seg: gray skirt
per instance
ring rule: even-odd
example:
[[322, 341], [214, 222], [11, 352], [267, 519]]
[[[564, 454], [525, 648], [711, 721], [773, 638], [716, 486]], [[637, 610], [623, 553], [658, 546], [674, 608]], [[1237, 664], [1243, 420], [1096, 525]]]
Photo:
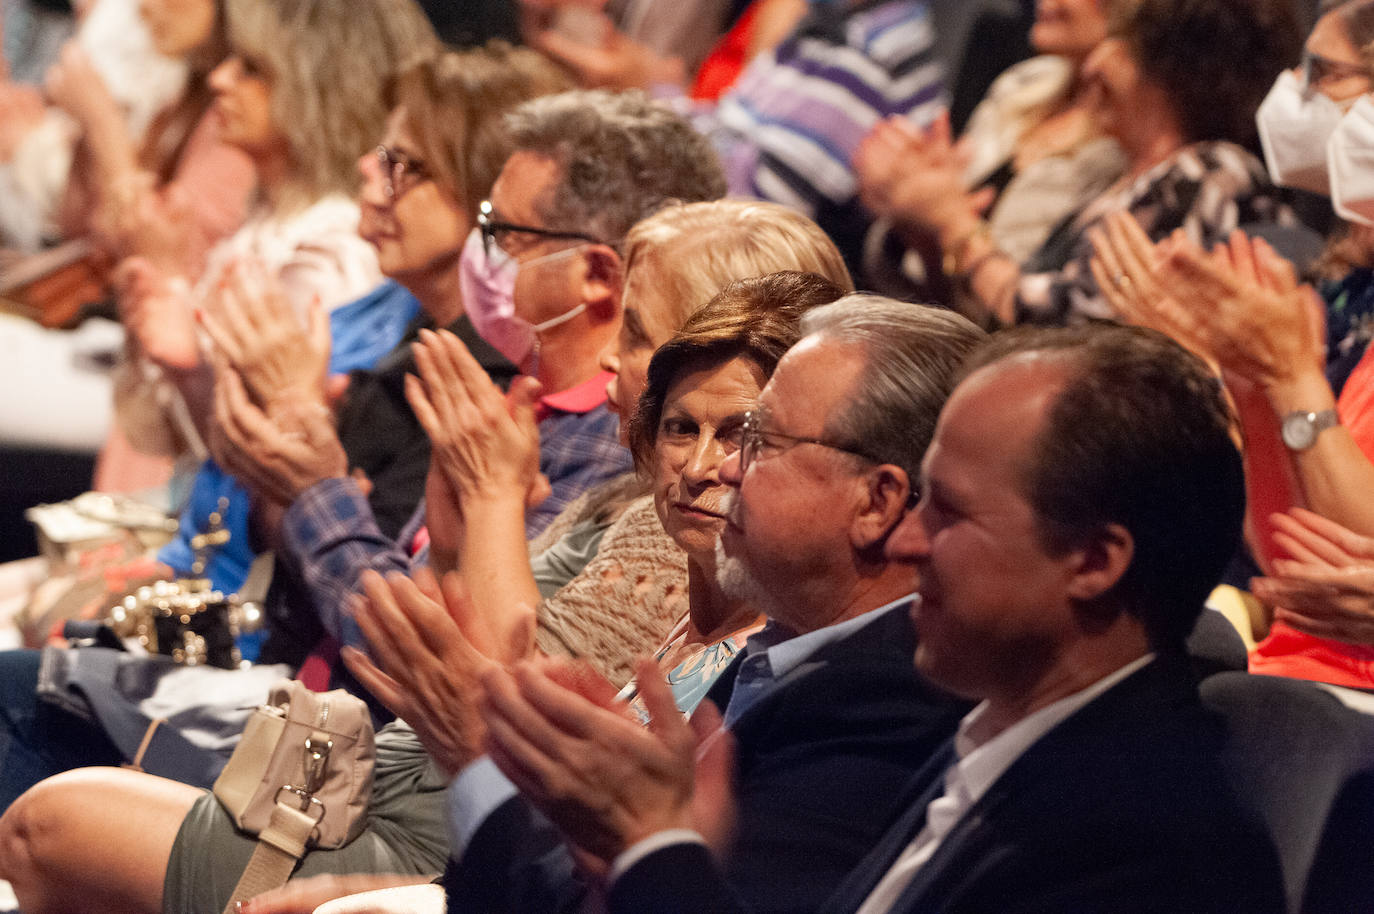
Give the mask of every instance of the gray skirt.
[[[377, 760], [367, 826], [357, 838], [340, 849], [308, 851], [291, 878], [350, 873], [442, 873], [449, 848], [444, 799], [447, 780], [430, 759], [412, 730], [400, 722], [386, 726], [377, 736]], [[170, 854], [164, 885], [163, 911], [167, 914], [220, 914], [256, 846], [257, 838], [239, 831], [213, 795], [208, 792], [198, 799], [183, 821]]]

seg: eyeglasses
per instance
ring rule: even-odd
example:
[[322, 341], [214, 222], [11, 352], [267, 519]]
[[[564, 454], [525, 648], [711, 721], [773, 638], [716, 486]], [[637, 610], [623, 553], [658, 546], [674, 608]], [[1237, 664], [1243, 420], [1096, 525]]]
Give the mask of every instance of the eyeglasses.
[[386, 180], [384, 194], [394, 202], [410, 190], [430, 177], [425, 164], [421, 161], [384, 145], [379, 145], [374, 152]]
[[885, 462], [873, 456], [857, 449], [815, 437], [797, 436], [763, 429], [765, 414], [758, 410], [751, 410], [745, 414], [740, 437], [740, 473], [745, 472], [760, 456], [761, 451], [766, 450], [774, 456], [801, 444], [811, 444], [846, 453], [877, 463]]
[[494, 209], [489, 200], [485, 200], [480, 204], [477, 216], [477, 223], [482, 235], [486, 256], [491, 257], [493, 253], [493, 247], [502, 247], [496, 234], [515, 232], [525, 233], [545, 238], [558, 239], [579, 240], [594, 244], [604, 244], [602, 240], [590, 234], [549, 229], [506, 222], [493, 219]]
[[1369, 78], [1369, 69], [1361, 63], [1338, 61], [1304, 50], [1300, 67], [1305, 86], [1316, 87], [1328, 82], [1353, 77]]

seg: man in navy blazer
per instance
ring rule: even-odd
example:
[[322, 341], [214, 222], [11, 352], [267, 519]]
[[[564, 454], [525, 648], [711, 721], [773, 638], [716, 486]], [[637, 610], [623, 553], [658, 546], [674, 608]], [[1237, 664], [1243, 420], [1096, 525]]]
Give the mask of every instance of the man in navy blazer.
[[[956, 736], [909, 785], [905, 813], [840, 889], [809, 909], [849, 914], [1019, 912], [1280, 912], [1285, 908], [1272, 841], [1234, 800], [1219, 764], [1219, 725], [1201, 707], [1183, 655], [1183, 641], [1238, 541], [1243, 505], [1242, 472], [1218, 386], [1202, 362], [1159, 334], [1134, 328], [1092, 327], [1069, 330], [1017, 332], [993, 340], [948, 402], [921, 469], [921, 502], [887, 541], [887, 555], [919, 571], [919, 597], [910, 615], [917, 634], [916, 668], [931, 681], [981, 702], [962, 722]], [[611, 912], [749, 909], [715, 876], [716, 864], [699, 844], [649, 837], [615, 863], [607, 899]], [[699, 810], [670, 823], [684, 829], [711, 817]]]
[[[736, 496], [717, 562], [722, 588], [764, 610], [771, 621], [717, 681], [708, 696], [723, 713], [737, 750], [731, 772], [736, 788], [735, 835], [724, 874], [755, 910], [787, 912], [803, 909], [835, 889], [897, 814], [900, 790], [951, 732], [968, 705], [930, 687], [910, 667], [914, 638], [906, 613], [915, 579], [909, 567], [889, 565], [882, 546], [912, 504], [910, 483], [959, 364], [983, 336], [969, 322], [949, 313], [863, 295], [812, 311], [802, 323], [808, 337], [783, 358], [745, 429], [742, 449], [720, 471]], [[635, 750], [608, 742], [617, 734], [652, 747], [662, 723], [686, 729], [670, 700], [647, 732], [557, 686], [535, 666], [487, 678], [493, 758], [522, 791], [480, 822], [467, 841], [460, 826], [461, 863], [447, 874], [451, 910], [564, 910], [580, 895], [570, 884], [570, 860], [525, 803], [532, 802], [577, 838], [581, 848], [608, 863], [635, 839], [583, 812], [615, 805], [529, 775], [549, 763], [528, 755], [554, 735], [561, 740], [551, 751], [559, 764], [576, 763], [582, 783], [593, 779], [603, 758], [608, 767], [606, 790], [622, 789], [633, 803], [641, 783], [620, 772]], [[478, 768], [459, 776], [450, 798], [470, 811], [483, 787]], [[690, 794], [695, 741], [688, 732], [680, 772]], [[663, 680], [656, 670], [639, 687], [648, 705]], [[548, 700], [561, 705], [561, 715], [544, 718]]]

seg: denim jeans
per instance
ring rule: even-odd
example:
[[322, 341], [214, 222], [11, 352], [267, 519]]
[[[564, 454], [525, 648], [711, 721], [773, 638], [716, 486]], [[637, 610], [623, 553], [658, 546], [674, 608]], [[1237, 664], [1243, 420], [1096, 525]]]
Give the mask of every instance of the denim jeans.
[[0, 651], [0, 812], [4, 811], [19, 795], [42, 779], [68, 769], [90, 765], [117, 765], [123, 761], [119, 752], [97, 725], [38, 700], [36, 691], [41, 653], [35, 650]]

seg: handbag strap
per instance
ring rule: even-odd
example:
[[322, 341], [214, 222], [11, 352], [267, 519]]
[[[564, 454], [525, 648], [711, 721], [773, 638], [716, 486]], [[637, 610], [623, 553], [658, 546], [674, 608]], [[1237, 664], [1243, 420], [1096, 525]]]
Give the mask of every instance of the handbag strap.
[[282, 885], [288, 880], [297, 862], [303, 855], [317, 819], [300, 810], [294, 809], [278, 801], [275, 805], [269, 826], [261, 832], [258, 843], [244, 871], [240, 877], [222, 914], [236, 914], [239, 903]]
[[[283, 785], [277, 792], [268, 826], [260, 832], [257, 846], [227, 903], [224, 914], [235, 914], [239, 903], [284, 884], [289, 878], [298, 860], [305, 854], [313, 833], [325, 811], [325, 805], [315, 796], [325, 782], [333, 745], [328, 734], [316, 731], [304, 742], [306, 757], [303, 785]], [[299, 806], [294, 808], [283, 802], [283, 795], [298, 800]]]

